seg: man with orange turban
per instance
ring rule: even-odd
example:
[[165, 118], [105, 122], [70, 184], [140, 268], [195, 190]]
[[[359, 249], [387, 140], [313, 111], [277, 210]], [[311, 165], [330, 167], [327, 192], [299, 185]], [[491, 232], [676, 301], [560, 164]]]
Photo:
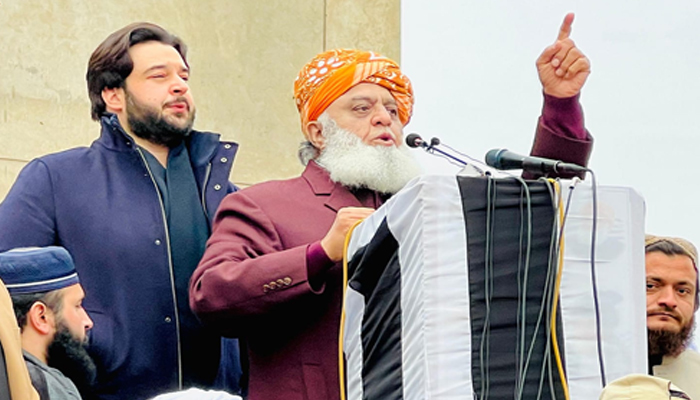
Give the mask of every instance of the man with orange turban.
[[[338, 338], [341, 309], [342, 252], [345, 235], [355, 222], [368, 216], [390, 196], [402, 188], [419, 170], [403, 143], [403, 127], [410, 121], [414, 99], [411, 83], [394, 61], [375, 53], [353, 50], [331, 50], [316, 56], [302, 69], [295, 83], [295, 96], [305, 140], [298, 154], [306, 169], [299, 178], [258, 184], [228, 196], [219, 208], [212, 235], [202, 260], [190, 281], [190, 305], [200, 318], [226, 335], [244, 337], [248, 342], [250, 379], [249, 399], [339, 399]], [[583, 126], [578, 94], [590, 71], [589, 62], [568, 37], [573, 17], [572, 13], [566, 17], [557, 42], [542, 53], [537, 63], [546, 101], [533, 149], [533, 154], [586, 164], [592, 140]]]

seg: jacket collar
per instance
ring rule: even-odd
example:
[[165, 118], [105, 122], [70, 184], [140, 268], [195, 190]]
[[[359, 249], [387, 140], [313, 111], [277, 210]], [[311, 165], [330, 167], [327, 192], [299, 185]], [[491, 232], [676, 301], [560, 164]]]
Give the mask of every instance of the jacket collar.
[[101, 134], [99, 138], [96, 142], [111, 150], [122, 151], [133, 150], [137, 147], [133, 140], [123, 129], [120, 124], [116, 115], [114, 114], [105, 114], [100, 118], [101, 128]]
[[326, 196], [325, 206], [337, 212], [340, 208], [347, 207], [363, 207], [360, 202], [348, 189], [341, 184], [332, 181], [328, 172], [313, 161], [309, 161], [306, 168], [302, 174], [302, 176], [307, 182], [316, 196]]
[[[193, 166], [199, 166], [206, 165], [215, 155], [219, 145], [223, 144], [227, 149], [231, 148], [235, 151], [239, 144], [232, 142], [220, 142], [220, 135], [209, 132], [201, 132], [193, 130], [190, 135], [186, 138], [186, 144]], [[100, 137], [96, 142], [111, 150], [120, 151], [131, 151], [135, 150], [137, 146], [130, 135], [125, 132], [115, 114], [105, 114], [101, 119], [101, 133]]]

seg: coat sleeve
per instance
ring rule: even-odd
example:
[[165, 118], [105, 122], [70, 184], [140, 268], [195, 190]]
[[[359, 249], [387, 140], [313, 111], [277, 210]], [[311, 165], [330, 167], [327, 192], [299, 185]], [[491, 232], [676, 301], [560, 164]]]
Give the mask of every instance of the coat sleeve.
[[190, 306], [202, 321], [228, 336], [238, 335], [231, 329], [254, 325], [256, 320], [274, 318], [277, 312], [295, 312], [295, 300], [321, 293], [324, 288], [319, 288], [317, 292], [309, 285], [306, 261], [307, 245], [285, 248], [273, 221], [243, 192], [237, 192], [225, 197], [216, 216], [213, 231], [202, 259], [195, 271], [190, 282]]
[[[539, 118], [535, 137], [530, 155], [558, 160], [583, 166], [587, 166], [593, 148], [593, 138], [585, 128], [582, 110], [578, 96], [564, 99], [560, 99], [545, 95], [542, 115]], [[536, 178], [533, 174], [523, 173], [524, 177], [529, 179]], [[574, 175], [569, 175], [564, 178], [572, 178]]]
[[0, 205], [0, 251], [5, 251], [14, 248], [32, 246], [46, 246], [56, 244], [55, 207], [53, 192], [53, 185], [49, 168], [42, 160], [37, 159], [30, 162], [21, 172], [5, 199]]

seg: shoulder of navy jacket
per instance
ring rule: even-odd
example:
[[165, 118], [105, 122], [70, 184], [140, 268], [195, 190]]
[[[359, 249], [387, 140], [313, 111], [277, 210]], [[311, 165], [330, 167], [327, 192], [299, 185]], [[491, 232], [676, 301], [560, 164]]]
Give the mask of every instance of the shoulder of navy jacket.
[[193, 165], [200, 166], [220, 161], [225, 158], [227, 162], [232, 163], [238, 147], [237, 143], [220, 141], [220, 135], [212, 132], [202, 132], [193, 130], [187, 139], [188, 148]]

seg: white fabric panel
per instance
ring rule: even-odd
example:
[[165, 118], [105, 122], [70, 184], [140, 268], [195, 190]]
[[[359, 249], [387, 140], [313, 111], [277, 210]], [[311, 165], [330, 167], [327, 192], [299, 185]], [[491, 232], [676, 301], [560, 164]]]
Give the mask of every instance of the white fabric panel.
[[344, 327], [344, 349], [353, 349], [352, 355], [353, 359], [352, 363], [348, 360], [346, 369], [347, 393], [347, 399], [354, 399], [361, 400], [363, 397], [362, 372], [362, 367], [363, 351], [361, 339], [361, 331], [362, 321], [364, 314], [364, 297], [359, 293], [349, 288], [348, 289], [345, 296], [345, 309], [353, 312], [347, 312]]
[[399, 252], [402, 268], [402, 286], [404, 385], [404, 399], [463, 399], [465, 393], [472, 393], [471, 372], [471, 328], [469, 314], [469, 305], [465, 223], [459, 190], [454, 176], [426, 176], [419, 179], [407, 187], [397, 199], [387, 217], [389, 226], [400, 244]]
[[[630, 373], [646, 373], [646, 317], [644, 247], [644, 206], [642, 198], [631, 188], [598, 187], [598, 222], [596, 244], [596, 271], [602, 326], [602, 344], [607, 383]], [[597, 398], [602, 389], [599, 369], [590, 263], [592, 216], [592, 192], [590, 184], [581, 183], [575, 188], [565, 228], [565, 258], [561, 289], [561, 303], [568, 381], [572, 400], [587, 400]]]
[[[399, 256], [401, 267], [402, 346], [404, 399], [462, 399], [466, 393], [472, 393], [471, 370], [471, 331], [470, 327], [465, 225], [459, 190], [454, 176], [422, 176], [413, 180], [374, 214], [355, 229], [350, 244], [348, 255], [367, 244], [385, 216], [391, 231], [399, 243]], [[345, 347], [349, 370], [351, 362], [361, 362], [361, 353], [346, 338]], [[346, 331], [356, 329], [350, 325], [350, 314], [357, 313], [348, 306], [346, 310]], [[349, 376], [348, 388], [363, 384], [354, 376]]]
[[[361, 338], [361, 330], [364, 313], [364, 296], [348, 287], [345, 296], [345, 317], [343, 343], [343, 347], [346, 359], [346, 378], [347, 400], [363, 400], [363, 381], [362, 377], [363, 353]], [[382, 206], [353, 230], [347, 253], [350, 259], [357, 250], [370, 242], [376, 230], [382, 222], [386, 214], [387, 208]]]

